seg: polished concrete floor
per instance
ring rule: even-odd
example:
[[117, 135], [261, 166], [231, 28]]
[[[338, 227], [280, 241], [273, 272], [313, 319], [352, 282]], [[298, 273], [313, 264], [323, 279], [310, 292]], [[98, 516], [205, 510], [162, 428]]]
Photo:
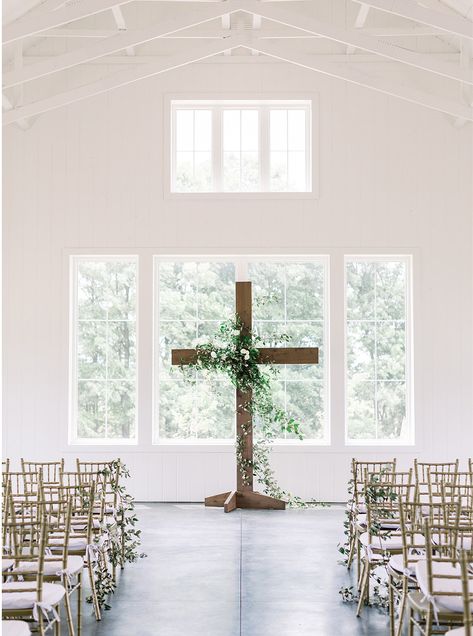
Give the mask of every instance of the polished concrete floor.
[[342, 603], [338, 591], [341, 586], [350, 584], [350, 575], [338, 563], [337, 544], [343, 534], [343, 508], [336, 506], [312, 510], [262, 511], [237, 511], [225, 515], [221, 509], [206, 508], [196, 504], [142, 504], [137, 506], [146, 558], [125, 568], [117, 591], [111, 600], [112, 609], [104, 613], [102, 621], [97, 624], [91, 614], [91, 606], [86, 606], [83, 632], [85, 636], [358, 636], [384, 636], [388, 633], [386, 616], [375, 609], [366, 609], [361, 619], [355, 618], [355, 607]]

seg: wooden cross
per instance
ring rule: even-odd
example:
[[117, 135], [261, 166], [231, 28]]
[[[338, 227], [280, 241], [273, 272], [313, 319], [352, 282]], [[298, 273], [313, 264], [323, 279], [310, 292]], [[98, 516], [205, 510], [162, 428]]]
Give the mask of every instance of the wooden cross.
[[[243, 459], [251, 461], [250, 465], [244, 476], [237, 465], [237, 486], [234, 490], [205, 498], [205, 506], [211, 506], [223, 507], [226, 513], [238, 508], [269, 509], [284, 509], [287, 502], [253, 491], [253, 430], [251, 413], [245, 405], [251, 404], [252, 396], [252, 390], [242, 391], [236, 388], [236, 419], [237, 435], [243, 438]], [[259, 348], [258, 364], [318, 364], [318, 348]], [[251, 282], [236, 282], [236, 313], [240, 321], [242, 335], [249, 335], [252, 330], [252, 291]], [[172, 365], [179, 365], [193, 364], [197, 361], [197, 351], [193, 349], [178, 349], [172, 351]], [[246, 429], [246, 435], [242, 434]]]

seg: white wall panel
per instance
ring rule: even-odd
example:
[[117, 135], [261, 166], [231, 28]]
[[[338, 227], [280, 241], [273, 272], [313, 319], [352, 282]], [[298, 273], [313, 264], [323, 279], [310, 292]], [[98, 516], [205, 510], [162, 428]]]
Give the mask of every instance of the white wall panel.
[[[418, 447], [413, 449], [344, 448], [343, 441], [341, 317], [342, 293], [332, 288], [332, 424], [335, 444], [330, 448], [276, 448], [273, 461], [282, 485], [303, 496], [343, 500], [351, 455], [387, 458], [396, 455], [408, 463], [416, 454], [428, 459], [473, 455], [472, 398], [472, 271], [471, 124], [457, 130], [446, 116], [304, 70], [282, 65], [200, 64], [127, 87], [41, 116], [27, 132], [9, 126], [4, 134], [4, 276], [4, 452], [12, 458], [96, 457], [120, 455], [133, 471], [133, 492], [142, 500], [198, 500], [233, 486], [234, 456], [231, 447], [160, 447], [151, 445], [151, 356], [152, 338], [151, 253], [330, 253], [334, 277], [339, 281], [343, 250], [414, 253], [415, 404]], [[320, 145], [314, 157], [319, 166], [319, 198], [294, 200], [180, 200], [164, 198], [162, 178], [164, 158], [163, 107], [166, 94], [275, 94], [281, 89], [281, 77], [285, 78], [283, 97], [318, 96]], [[140, 444], [135, 448], [76, 448], [67, 446], [68, 396], [68, 255], [75, 252], [96, 253], [115, 251], [140, 254], [140, 377], [139, 394]], [[83, 82], [104, 72], [100, 66], [81, 69]]]

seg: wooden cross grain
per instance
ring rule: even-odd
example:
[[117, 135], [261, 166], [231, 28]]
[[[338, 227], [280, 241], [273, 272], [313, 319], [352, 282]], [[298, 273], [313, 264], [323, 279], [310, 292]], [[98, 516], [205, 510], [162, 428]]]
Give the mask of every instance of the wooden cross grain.
[[[252, 415], [247, 406], [252, 400], [252, 390], [242, 391], [236, 388], [236, 421], [237, 435], [243, 438], [243, 458], [250, 461], [250, 466], [243, 475], [237, 465], [237, 489], [205, 498], [205, 506], [223, 507], [226, 513], [238, 508], [265, 509], [284, 509], [287, 502], [253, 491], [253, 438]], [[259, 348], [258, 364], [318, 364], [318, 348]], [[241, 335], [250, 335], [252, 330], [252, 289], [251, 282], [236, 282], [236, 313], [241, 322]], [[193, 364], [197, 361], [197, 351], [193, 349], [178, 349], [172, 351], [172, 365], [179, 365]], [[242, 434], [246, 429], [246, 435]]]

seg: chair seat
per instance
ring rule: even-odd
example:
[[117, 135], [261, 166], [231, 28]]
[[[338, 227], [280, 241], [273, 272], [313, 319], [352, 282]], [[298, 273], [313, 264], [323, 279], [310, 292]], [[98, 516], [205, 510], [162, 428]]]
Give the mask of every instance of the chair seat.
[[[458, 563], [455, 567], [452, 563], [432, 562], [433, 574], [433, 584], [435, 591], [442, 592], [454, 593], [454, 596], [446, 596], [439, 594], [434, 596], [434, 601], [438, 611], [462, 614], [464, 610], [462, 594], [461, 567]], [[420, 590], [424, 596], [427, 596], [429, 588], [428, 583], [427, 565], [426, 561], [419, 561], [416, 565], [416, 572], [417, 580]], [[452, 576], [456, 578], [443, 579], [436, 578], [436, 575], [443, 575]], [[473, 593], [473, 582], [470, 582], [470, 592]]]
[[[83, 568], [83, 558], [80, 556], [68, 556], [67, 563], [67, 573], [70, 575], [74, 575], [80, 572]], [[44, 576], [53, 576], [62, 571], [62, 561], [44, 561]], [[24, 562], [20, 562], [19, 566], [13, 569], [14, 573], [23, 572], [37, 572], [37, 563], [33, 562]]]
[[[399, 527], [399, 521], [393, 521], [392, 523], [388, 521], [381, 522], [381, 529], [388, 529], [397, 530]], [[366, 528], [367, 522], [367, 514], [361, 513], [357, 515], [356, 520], [358, 526]]]
[[29, 626], [25, 621], [9, 620], [2, 620], [2, 629], [1, 631], [3, 636], [30, 636], [31, 632]]
[[[73, 535], [69, 537], [69, 542], [67, 547], [68, 551], [74, 551], [85, 550], [87, 545], [87, 539], [84, 537], [74, 537]], [[49, 546], [51, 550], [56, 551], [63, 548], [64, 543], [64, 539], [61, 537], [53, 537], [49, 542]]]
[[447, 631], [445, 634], [445, 636], [451, 635], [452, 636], [466, 636], [466, 632], [464, 627], [460, 627]]
[[2, 572], [5, 572], [11, 568], [14, 564], [15, 563], [13, 559], [3, 558], [2, 561]]
[[[32, 609], [37, 601], [37, 596], [36, 583], [30, 582], [15, 581], [10, 583], [4, 583], [2, 591], [2, 606], [3, 610]], [[47, 583], [43, 583], [42, 603], [53, 606], [57, 605], [65, 595], [65, 589], [61, 584]], [[15, 589], [21, 590], [26, 588], [27, 591], [20, 591], [16, 592]]]
[[[389, 566], [396, 572], [400, 574], [404, 574], [404, 560], [402, 554], [398, 554], [390, 557]], [[411, 564], [407, 567], [410, 576], [415, 576], [415, 564]]]
[[[361, 544], [366, 548], [370, 545], [372, 551], [384, 551], [401, 550], [403, 546], [402, 537], [397, 535], [384, 537], [380, 536], [371, 536], [371, 544], [369, 533], [365, 532], [360, 537]], [[423, 538], [421, 535], [415, 535], [415, 541], [416, 545], [421, 545]]]

